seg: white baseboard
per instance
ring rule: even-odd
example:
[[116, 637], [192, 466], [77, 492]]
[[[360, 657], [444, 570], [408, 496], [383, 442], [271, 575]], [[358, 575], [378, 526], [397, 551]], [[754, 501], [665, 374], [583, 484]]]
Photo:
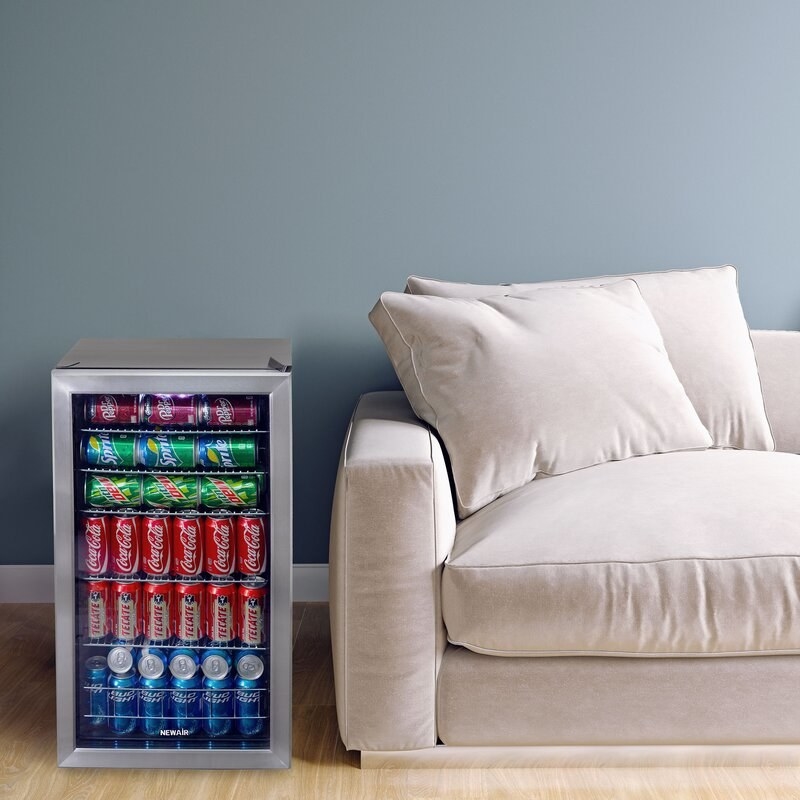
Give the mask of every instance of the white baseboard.
[[[0, 603], [54, 603], [54, 565], [0, 565]], [[293, 569], [293, 598], [295, 602], [324, 602], [328, 600], [328, 564], [294, 564]]]

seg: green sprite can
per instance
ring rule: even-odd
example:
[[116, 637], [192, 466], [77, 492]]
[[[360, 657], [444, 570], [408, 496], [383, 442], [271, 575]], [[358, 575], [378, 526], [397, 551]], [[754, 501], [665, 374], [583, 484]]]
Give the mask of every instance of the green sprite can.
[[239, 436], [205, 435], [199, 438], [198, 453], [198, 463], [204, 467], [213, 469], [236, 468], [253, 468], [256, 464], [256, 439], [252, 436]]
[[154, 434], [138, 436], [137, 449], [137, 455], [138, 463], [145, 467], [158, 468], [193, 469], [196, 465], [196, 437], [182, 435]]
[[136, 466], [137, 437], [133, 434], [102, 432], [83, 435], [80, 448], [82, 461], [86, 464], [93, 466], [107, 468], [130, 468]]
[[261, 475], [243, 475], [238, 477], [218, 476], [202, 476], [200, 480], [200, 497], [201, 505], [211, 509], [222, 508], [251, 508], [257, 506], [261, 487]]
[[86, 475], [85, 488], [85, 501], [90, 507], [105, 508], [139, 507], [142, 502], [142, 477], [135, 475], [102, 475], [91, 473]]
[[175, 475], [146, 475], [143, 481], [143, 502], [147, 507], [172, 509], [187, 508], [196, 508], [198, 504], [198, 480], [197, 476]]

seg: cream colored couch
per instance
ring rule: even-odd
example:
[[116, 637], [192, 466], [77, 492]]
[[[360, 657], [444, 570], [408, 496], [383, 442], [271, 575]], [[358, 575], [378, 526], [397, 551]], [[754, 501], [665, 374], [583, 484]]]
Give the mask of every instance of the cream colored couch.
[[330, 602], [337, 708], [341, 735], [347, 749], [361, 750], [363, 766], [415, 764], [685, 763], [698, 759], [724, 763], [770, 759], [797, 762], [800, 728], [800, 458], [800, 408], [800, 332], [752, 332], [768, 416], [778, 452], [720, 450], [661, 454], [610, 463], [527, 484], [457, 524], [448, 468], [438, 437], [415, 416], [402, 392], [371, 393], [360, 398], [344, 444], [335, 493], [330, 550]]

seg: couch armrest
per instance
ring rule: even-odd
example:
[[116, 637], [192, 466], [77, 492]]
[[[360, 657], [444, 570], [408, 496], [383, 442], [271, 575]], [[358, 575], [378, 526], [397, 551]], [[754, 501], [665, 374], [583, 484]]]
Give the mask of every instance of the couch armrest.
[[380, 392], [362, 395], [351, 421], [342, 452], [334, 498], [330, 547], [330, 609], [337, 711], [341, 736], [348, 749], [397, 750], [431, 747], [436, 743], [435, 697], [437, 672], [446, 641], [440, 608], [441, 569], [455, 536], [455, 516], [450, 484], [440, 444], [428, 427], [414, 416], [403, 392]]
[[800, 331], [773, 331], [753, 330], [751, 334], [760, 376], [767, 415], [775, 440], [776, 450], [783, 452], [800, 453]]

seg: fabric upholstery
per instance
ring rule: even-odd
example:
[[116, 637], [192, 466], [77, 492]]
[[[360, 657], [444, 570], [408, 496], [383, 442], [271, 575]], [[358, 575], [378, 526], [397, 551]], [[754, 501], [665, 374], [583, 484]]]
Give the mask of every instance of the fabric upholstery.
[[448, 746], [490, 746], [798, 743], [800, 656], [775, 656], [704, 659], [650, 659], [561, 657], [557, 658], [494, 658], [451, 646], [446, 651], [440, 675], [437, 701], [440, 738]]
[[634, 656], [706, 656], [800, 652], [800, 455], [750, 451], [712, 450], [656, 455], [607, 464], [535, 482], [503, 497], [460, 524], [443, 576], [443, 613], [450, 641], [479, 652], [513, 656], [571, 654]]
[[439, 431], [450, 459], [460, 515], [464, 517], [540, 474], [556, 475], [607, 461], [674, 450], [708, 447], [712, 444], [672, 367], [657, 326], [633, 279], [602, 287], [565, 288], [537, 291], [522, 297], [495, 296], [480, 300], [384, 293], [369, 316], [384, 342], [414, 411]]
[[436, 743], [435, 702], [436, 672], [446, 643], [440, 608], [440, 568], [453, 543], [455, 518], [449, 481], [439, 441], [414, 415], [401, 391], [364, 394], [355, 410], [343, 448], [335, 492], [330, 547], [330, 607], [336, 698], [341, 736], [348, 749], [413, 749], [432, 746]]
[[575, 280], [501, 285], [484, 285], [447, 282], [413, 276], [408, 278], [407, 291], [413, 294], [449, 297], [476, 298], [499, 294], [519, 294], [551, 287], [604, 285], [634, 277], [661, 331], [666, 349], [677, 374], [704, 425], [711, 434], [717, 447], [764, 450], [774, 450], [774, 442], [768, 423], [751, 341], [738, 294], [735, 269], [728, 265], [720, 267], [595, 277]]

